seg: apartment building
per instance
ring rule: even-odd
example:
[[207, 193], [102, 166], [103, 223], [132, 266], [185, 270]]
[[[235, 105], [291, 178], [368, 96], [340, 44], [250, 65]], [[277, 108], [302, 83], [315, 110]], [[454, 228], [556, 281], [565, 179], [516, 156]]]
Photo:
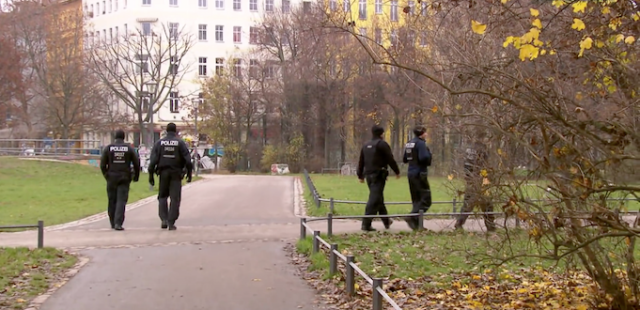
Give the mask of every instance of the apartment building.
[[[145, 35], [155, 31], [165, 25], [172, 29], [183, 29], [183, 32], [190, 34], [195, 43], [176, 70], [182, 70], [188, 65], [188, 70], [181, 83], [171, 90], [171, 94], [158, 113], [154, 114], [154, 129], [157, 138], [165, 125], [172, 121], [185, 129], [191, 117], [188, 107], [200, 92], [200, 80], [209, 77], [224, 66], [226, 60], [256, 45], [258, 37], [257, 25], [264, 13], [287, 11], [300, 0], [83, 0], [83, 5], [87, 18], [87, 30], [85, 41], [112, 41], [122, 36], [140, 31]], [[90, 133], [88, 138], [95, 137]], [[138, 140], [132, 137], [131, 141]]]

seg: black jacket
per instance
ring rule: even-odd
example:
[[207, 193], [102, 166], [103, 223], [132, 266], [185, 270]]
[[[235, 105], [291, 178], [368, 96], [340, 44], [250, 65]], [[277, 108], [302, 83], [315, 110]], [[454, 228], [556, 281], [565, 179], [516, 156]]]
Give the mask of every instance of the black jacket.
[[379, 138], [375, 138], [365, 143], [361, 150], [357, 172], [358, 179], [364, 179], [365, 175], [376, 173], [383, 169], [387, 169], [388, 165], [398, 176], [400, 173], [399, 168], [394, 158], [389, 144], [385, 141]]
[[165, 171], [182, 172], [184, 168], [186, 168], [188, 176], [191, 176], [193, 167], [189, 150], [185, 142], [178, 138], [175, 133], [169, 132], [165, 137], [156, 142], [152, 150], [150, 158], [149, 170], [149, 174], [158, 173]]
[[[114, 143], [109, 145], [104, 148], [101, 156], [100, 165], [101, 170], [104, 177], [107, 178], [110, 176], [125, 177], [131, 179], [133, 173], [133, 179], [137, 180], [139, 178], [140, 168], [140, 161], [135, 149], [121, 139], [116, 139]], [[132, 171], [131, 167], [133, 164], [133, 171]]]
[[427, 172], [427, 167], [431, 165], [432, 155], [424, 140], [418, 137], [416, 137], [411, 140], [405, 145], [405, 151], [403, 157], [403, 163], [408, 163], [408, 175], [416, 175], [422, 172]]

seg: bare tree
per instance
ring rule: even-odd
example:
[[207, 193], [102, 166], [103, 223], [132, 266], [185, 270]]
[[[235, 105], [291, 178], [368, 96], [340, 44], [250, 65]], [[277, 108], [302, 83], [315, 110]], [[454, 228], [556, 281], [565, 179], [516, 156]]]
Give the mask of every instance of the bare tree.
[[[162, 25], [160, 29], [139, 29], [108, 41], [96, 39], [89, 55], [90, 61], [95, 64], [93, 68], [95, 73], [109, 90], [134, 113], [140, 132], [140, 144], [144, 141], [143, 135], [145, 123], [152, 121], [153, 114], [158, 112], [189, 71], [190, 64], [185, 57], [194, 44], [191, 35], [175, 24], [170, 23]], [[147, 142], [152, 145], [153, 137], [147, 137]]]

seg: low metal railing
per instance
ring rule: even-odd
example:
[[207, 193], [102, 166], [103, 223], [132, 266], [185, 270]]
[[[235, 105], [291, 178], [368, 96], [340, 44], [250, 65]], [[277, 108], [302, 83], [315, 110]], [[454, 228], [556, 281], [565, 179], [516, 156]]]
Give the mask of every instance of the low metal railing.
[[[330, 264], [329, 273], [334, 276], [338, 271], [338, 258], [344, 263], [345, 269], [345, 285], [346, 291], [349, 296], [354, 296], [356, 292], [355, 283], [355, 273], [359, 274], [362, 278], [372, 286], [372, 310], [383, 310], [383, 299], [396, 310], [403, 310], [383, 289], [384, 279], [380, 278], [372, 278], [356, 265], [354, 255], [344, 255], [338, 251], [338, 244], [334, 243], [331, 244], [319, 236], [321, 231], [314, 230], [307, 225], [307, 219], [301, 217], [300, 228], [300, 240], [306, 239], [307, 229], [313, 234], [312, 245], [312, 250], [314, 254], [320, 251], [321, 246], [329, 249], [329, 260]], [[361, 219], [370, 216], [360, 216]], [[417, 216], [415, 214], [411, 216]]]
[[36, 225], [16, 225], [4, 226], [0, 226], [0, 230], [5, 229], [20, 229], [37, 228], [38, 233], [37, 236], [37, 247], [39, 248], [43, 248], [44, 246], [44, 221], [40, 220]]

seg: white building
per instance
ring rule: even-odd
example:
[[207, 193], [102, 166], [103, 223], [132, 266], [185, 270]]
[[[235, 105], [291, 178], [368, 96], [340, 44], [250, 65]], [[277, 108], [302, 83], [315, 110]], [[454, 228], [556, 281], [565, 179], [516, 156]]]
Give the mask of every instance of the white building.
[[[196, 99], [200, 91], [199, 79], [214, 74], [217, 66], [222, 66], [221, 62], [238, 53], [250, 49], [258, 38], [256, 25], [264, 13], [280, 11], [285, 11], [302, 0], [83, 0], [83, 5], [87, 18], [88, 39], [108, 41], [123, 35], [141, 30], [146, 33], [169, 23], [190, 33], [196, 42], [183, 61], [181, 67], [186, 60], [189, 64], [189, 69], [182, 81], [173, 91], [175, 96], [163, 103], [161, 110], [154, 115], [155, 132], [157, 137], [167, 123], [174, 122], [184, 131], [188, 122], [182, 121], [189, 118], [189, 111], [187, 107], [191, 98]], [[108, 133], [90, 133], [85, 134], [85, 139], [99, 140], [106, 144], [112, 140]], [[137, 142], [134, 134], [130, 134], [127, 141]], [[120, 108], [125, 105], [119, 104]]]

